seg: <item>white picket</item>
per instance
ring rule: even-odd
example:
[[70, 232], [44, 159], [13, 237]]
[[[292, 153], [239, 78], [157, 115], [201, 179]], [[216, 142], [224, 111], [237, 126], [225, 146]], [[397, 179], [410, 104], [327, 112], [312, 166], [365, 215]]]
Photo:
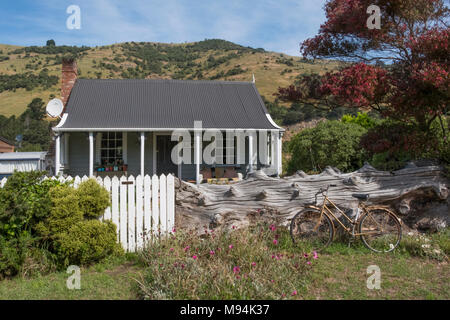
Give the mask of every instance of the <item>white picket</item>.
[[167, 226], [168, 232], [172, 232], [174, 228], [175, 218], [175, 187], [174, 176], [170, 173], [167, 177]]
[[[162, 175], [159, 177], [154, 174], [151, 178], [148, 174], [144, 177], [140, 176], [127, 178], [123, 175], [120, 179], [115, 176], [113, 178], [107, 177], [103, 178], [99, 177], [95, 178], [97, 182], [107, 190], [110, 195], [110, 205], [105, 211], [100, 220], [111, 220], [117, 227], [117, 239], [126, 251], [133, 252], [144, 249], [147, 244], [172, 231], [175, 224], [175, 185], [174, 176], [170, 174], [168, 176]], [[89, 179], [87, 176], [63, 177], [43, 177], [46, 179], [58, 180], [62, 183], [72, 181], [74, 188], [78, 188], [80, 183]], [[0, 180], [0, 187], [4, 187], [7, 181], [7, 177]]]
[[120, 227], [119, 222], [120, 224], [119, 207], [119, 180], [116, 175], [112, 178], [111, 193], [111, 214], [112, 222], [116, 225], [117, 229], [117, 237], [120, 242], [119, 234], [120, 232]]
[[159, 223], [159, 202], [158, 204], [159, 196], [159, 181], [157, 176], [153, 174], [152, 181], [152, 238], [158, 235]]
[[[107, 190], [110, 195], [110, 204], [111, 202], [111, 181], [110, 177], [106, 176], [103, 182], [103, 185], [106, 190]], [[111, 220], [111, 206], [109, 206], [105, 211], [104, 215], [103, 216], [103, 220]]]
[[144, 237], [144, 231], [143, 226], [144, 222], [143, 199], [143, 178], [140, 174], [136, 179], [136, 236], [135, 234], [136, 240], [136, 248], [142, 248], [143, 246], [144, 240], [143, 235]]
[[128, 185], [128, 249], [131, 253], [135, 251], [136, 243], [136, 239], [135, 237], [136, 233], [135, 228], [136, 222], [135, 203], [136, 205], [135, 192], [135, 178], [131, 175], [128, 179], [129, 184]]
[[144, 244], [150, 241], [151, 237], [151, 230], [152, 210], [151, 203], [152, 181], [149, 175], [144, 176], [144, 233], [145, 237], [144, 240]]
[[81, 178], [78, 176], [76, 176], [74, 180], [74, 188], [77, 188], [81, 182]]
[[160, 222], [160, 234], [166, 234], [167, 230], [167, 197], [166, 199], [167, 192], [166, 177], [163, 173], [160, 177], [160, 202], [159, 200], [160, 206], [160, 216], [159, 214]]
[[123, 182], [127, 182], [127, 178], [123, 175], [120, 179], [120, 184], [119, 188], [120, 192], [120, 223], [119, 221], [120, 229], [120, 242], [125, 250], [128, 251], [127, 224], [128, 226], [127, 219], [128, 221], [127, 210], [127, 185]]

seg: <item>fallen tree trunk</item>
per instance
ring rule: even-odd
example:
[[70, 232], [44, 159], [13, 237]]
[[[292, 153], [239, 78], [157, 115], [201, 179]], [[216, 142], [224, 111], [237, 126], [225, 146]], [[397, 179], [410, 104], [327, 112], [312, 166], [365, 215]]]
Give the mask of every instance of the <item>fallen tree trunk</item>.
[[[288, 225], [291, 218], [307, 204], [314, 202], [314, 195], [321, 188], [326, 188], [330, 183], [337, 186], [329, 189], [328, 197], [343, 208], [357, 208], [358, 200], [351, 195], [355, 193], [370, 193], [368, 204], [373, 204], [389, 206], [405, 223], [405, 230], [411, 229], [432, 230], [448, 226], [449, 222], [449, 179], [444, 176], [441, 166], [418, 167], [411, 163], [403, 169], [393, 172], [379, 171], [367, 164], [356, 172], [344, 173], [329, 167], [319, 175], [308, 175], [301, 171], [292, 176], [284, 178], [269, 177], [260, 171], [249, 174], [245, 180], [229, 185], [216, 185], [202, 184], [198, 186], [182, 181], [177, 183], [176, 206], [176, 225], [182, 228], [193, 228], [201, 231], [205, 228], [229, 227], [234, 226], [239, 227], [247, 225], [258, 219], [271, 219], [282, 225]], [[323, 198], [319, 195], [319, 204]]]

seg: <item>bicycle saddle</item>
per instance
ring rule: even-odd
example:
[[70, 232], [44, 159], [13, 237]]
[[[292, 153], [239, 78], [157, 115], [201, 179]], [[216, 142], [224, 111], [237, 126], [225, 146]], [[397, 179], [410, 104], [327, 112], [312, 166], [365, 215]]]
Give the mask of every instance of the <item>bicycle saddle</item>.
[[352, 197], [362, 200], [367, 201], [369, 199], [370, 195], [368, 194], [352, 194]]

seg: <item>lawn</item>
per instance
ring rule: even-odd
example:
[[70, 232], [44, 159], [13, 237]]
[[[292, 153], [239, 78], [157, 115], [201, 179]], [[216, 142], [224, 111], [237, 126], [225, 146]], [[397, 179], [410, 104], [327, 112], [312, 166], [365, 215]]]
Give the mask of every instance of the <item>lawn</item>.
[[[224, 237], [218, 236], [212, 240], [205, 239], [196, 241], [192, 236], [172, 239], [155, 246], [143, 254], [110, 259], [105, 262], [81, 270], [81, 290], [68, 290], [65, 283], [69, 275], [64, 272], [54, 273], [29, 279], [18, 277], [14, 279], [0, 281], [0, 299], [155, 299], [159, 298], [170, 299], [316, 299], [450, 299], [450, 270], [447, 258], [437, 259], [412, 255], [403, 247], [391, 254], [374, 254], [357, 242], [350, 247], [343, 243], [334, 243], [314, 260], [312, 255], [304, 259], [301, 251], [296, 252], [285, 233], [281, 231], [277, 235], [278, 243], [272, 242], [273, 233], [260, 234], [253, 237], [243, 232], [235, 232]], [[367, 288], [367, 268], [371, 265], [377, 265], [380, 269], [381, 282], [379, 290]], [[306, 264], [297, 268], [292, 267], [301, 262]], [[262, 240], [260, 245], [253, 241]], [[307, 261], [313, 262], [306, 266]], [[228, 243], [233, 243], [232, 249]]]

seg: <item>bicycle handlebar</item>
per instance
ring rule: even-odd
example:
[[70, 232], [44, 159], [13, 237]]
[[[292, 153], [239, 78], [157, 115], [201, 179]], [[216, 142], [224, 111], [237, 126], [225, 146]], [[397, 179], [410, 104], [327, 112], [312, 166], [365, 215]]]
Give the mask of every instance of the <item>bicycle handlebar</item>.
[[337, 187], [337, 185], [335, 184], [329, 184], [326, 189], [320, 188], [318, 192], [315, 195], [315, 203], [317, 203], [317, 196], [320, 194], [324, 195], [324, 193], [327, 193], [329, 188], [332, 187]]

